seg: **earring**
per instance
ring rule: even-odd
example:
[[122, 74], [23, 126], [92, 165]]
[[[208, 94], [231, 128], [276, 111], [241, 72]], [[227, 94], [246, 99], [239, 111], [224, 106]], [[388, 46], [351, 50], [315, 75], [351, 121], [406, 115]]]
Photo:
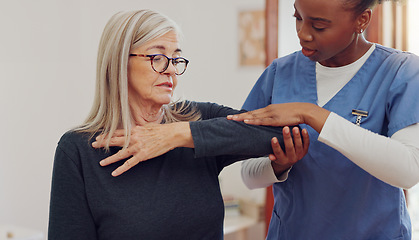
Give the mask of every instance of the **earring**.
[[362, 34], [364, 30], [362, 29], [361, 28], [359, 32]]

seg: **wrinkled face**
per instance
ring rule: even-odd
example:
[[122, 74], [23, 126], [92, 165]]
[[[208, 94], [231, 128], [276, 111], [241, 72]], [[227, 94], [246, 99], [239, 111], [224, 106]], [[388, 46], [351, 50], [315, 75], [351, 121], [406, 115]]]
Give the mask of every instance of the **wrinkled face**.
[[341, 66], [350, 63], [351, 59], [346, 59], [351, 57], [352, 52], [354, 48], [354, 41], [356, 34], [356, 20], [352, 12], [345, 9], [342, 4], [342, 0], [295, 0], [294, 9], [295, 7], [296, 28], [302, 49], [304, 55], [314, 61], [317, 61], [326, 66]]
[[[128, 64], [128, 81], [129, 101], [141, 104], [143, 106], [159, 106], [170, 103], [174, 90], [177, 84], [177, 75], [175, 75], [176, 68], [170, 63], [166, 71], [159, 73], [155, 72], [152, 67], [150, 58], [146, 57], [130, 56]], [[152, 40], [140, 47], [131, 51], [131, 54], [141, 54], [146, 55], [159, 54], [163, 54], [171, 58], [180, 56], [181, 52], [179, 45], [177, 34], [173, 32], [170, 32], [156, 39]]]

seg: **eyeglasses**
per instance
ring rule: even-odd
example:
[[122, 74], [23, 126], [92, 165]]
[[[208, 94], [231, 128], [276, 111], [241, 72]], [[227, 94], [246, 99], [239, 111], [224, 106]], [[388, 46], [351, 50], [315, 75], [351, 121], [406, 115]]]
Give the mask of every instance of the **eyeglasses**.
[[151, 65], [154, 71], [161, 74], [162, 73], [166, 71], [169, 66], [169, 63], [172, 62], [172, 64], [176, 69], [175, 75], [182, 75], [185, 71], [189, 62], [190, 61], [182, 57], [172, 58], [170, 58], [163, 54], [146, 55], [140, 54], [130, 54], [130, 56], [147, 57], [150, 59]]

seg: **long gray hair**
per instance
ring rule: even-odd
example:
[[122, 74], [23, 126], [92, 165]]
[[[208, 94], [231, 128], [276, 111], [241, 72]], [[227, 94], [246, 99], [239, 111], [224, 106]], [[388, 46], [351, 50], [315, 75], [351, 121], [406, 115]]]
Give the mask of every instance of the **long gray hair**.
[[[138, 11], [119, 12], [112, 16], [105, 27], [100, 41], [97, 59], [96, 82], [96, 89], [93, 106], [88, 116], [83, 125], [76, 129], [76, 131], [88, 132], [92, 134], [100, 133], [107, 134], [106, 145], [106, 149], [109, 149], [109, 141], [116, 129], [121, 128], [125, 129], [125, 147], [129, 146], [130, 132], [132, 127], [133, 121], [128, 101], [128, 62], [130, 51], [137, 48], [150, 41], [160, 37], [169, 32], [174, 32], [180, 36], [180, 30], [176, 23], [167, 17], [157, 12], [149, 10], [140, 10]], [[166, 123], [181, 121], [192, 121], [199, 120], [200, 114], [196, 111], [185, 111], [189, 106], [185, 102], [179, 103], [172, 103], [163, 106], [164, 114], [163, 121]]]

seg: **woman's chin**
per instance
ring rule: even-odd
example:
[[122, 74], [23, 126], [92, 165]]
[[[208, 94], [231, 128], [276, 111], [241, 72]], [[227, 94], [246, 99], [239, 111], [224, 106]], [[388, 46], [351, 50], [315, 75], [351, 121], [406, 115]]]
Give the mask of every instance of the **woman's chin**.
[[165, 97], [159, 98], [156, 102], [156, 104], [162, 105], [166, 105], [171, 103], [172, 101], [171, 95], [170, 97]]

